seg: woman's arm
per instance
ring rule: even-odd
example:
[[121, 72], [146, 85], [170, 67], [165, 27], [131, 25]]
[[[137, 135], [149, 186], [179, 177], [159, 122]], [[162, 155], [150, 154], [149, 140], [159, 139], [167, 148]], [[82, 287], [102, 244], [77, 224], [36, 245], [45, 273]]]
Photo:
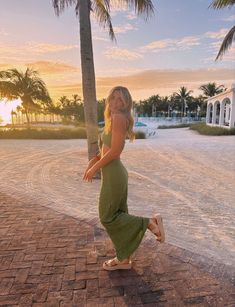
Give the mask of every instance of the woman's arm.
[[113, 115], [112, 126], [112, 138], [111, 147], [105, 154], [94, 166], [97, 170], [103, 167], [107, 164], [113, 160], [118, 158], [120, 155], [123, 149], [123, 143], [125, 139], [126, 135], [126, 119], [124, 115], [120, 114], [115, 114]]
[[113, 160], [118, 158], [120, 155], [122, 151], [123, 147], [123, 143], [125, 139], [126, 135], [126, 121], [125, 117], [121, 114], [115, 114], [114, 116], [113, 114], [112, 129], [112, 138], [111, 147], [100, 160], [97, 161], [86, 173], [83, 178], [85, 180], [92, 181], [91, 179], [98, 170], [106, 165]]

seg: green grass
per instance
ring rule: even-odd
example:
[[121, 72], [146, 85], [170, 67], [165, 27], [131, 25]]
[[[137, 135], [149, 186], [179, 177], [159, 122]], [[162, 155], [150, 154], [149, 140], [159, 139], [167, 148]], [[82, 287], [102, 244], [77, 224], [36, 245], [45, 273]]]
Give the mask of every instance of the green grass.
[[72, 129], [56, 129], [58, 130], [52, 129], [18, 129], [0, 130], [0, 139], [86, 139], [86, 132], [85, 128], [76, 128]]
[[[68, 128], [52, 129], [48, 129], [44, 128], [38, 129], [33, 128], [29, 129], [21, 128], [23, 129], [8, 129], [4, 128], [0, 129], [0, 139], [86, 139], [87, 137], [86, 130], [83, 126], [78, 128]], [[142, 132], [136, 132], [135, 135], [136, 139], [144, 139], [146, 135]]]
[[194, 130], [203, 135], [211, 135], [215, 136], [226, 135], [235, 135], [235, 128], [231, 128], [231, 129], [219, 127], [213, 126], [209, 126], [204, 123], [195, 123], [190, 125], [190, 129]]
[[178, 124], [174, 125], [160, 125], [159, 124], [158, 129], [164, 129], [179, 128], [190, 127], [190, 124]]

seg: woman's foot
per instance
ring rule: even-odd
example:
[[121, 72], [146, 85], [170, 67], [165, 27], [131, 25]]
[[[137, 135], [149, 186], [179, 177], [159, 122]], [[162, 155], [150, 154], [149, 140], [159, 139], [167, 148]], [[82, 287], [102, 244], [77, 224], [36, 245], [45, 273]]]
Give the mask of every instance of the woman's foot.
[[132, 265], [132, 263], [130, 257], [127, 258], [121, 261], [117, 259], [117, 257], [114, 258], [109, 260], [108, 260], [103, 263], [103, 268], [107, 270], [125, 269], [131, 269]]
[[160, 214], [157, 214], [153, 216], [155, 217], [149, 219], [148, 229], [156, 236], [157, 241], [162, 242], [166, 241], [165, 240], [165, 234], [163, 226], [162, 218]]

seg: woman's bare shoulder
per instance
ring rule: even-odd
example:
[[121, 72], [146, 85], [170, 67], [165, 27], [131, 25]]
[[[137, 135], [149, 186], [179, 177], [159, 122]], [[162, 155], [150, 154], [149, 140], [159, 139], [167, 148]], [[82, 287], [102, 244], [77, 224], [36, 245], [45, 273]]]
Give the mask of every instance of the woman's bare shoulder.
[[127, 127], [128, 120], [126, 115], [122, 113], [116, 113], [112, 115], [112, 121], [118, 125], [122, 125], [126, 127]]

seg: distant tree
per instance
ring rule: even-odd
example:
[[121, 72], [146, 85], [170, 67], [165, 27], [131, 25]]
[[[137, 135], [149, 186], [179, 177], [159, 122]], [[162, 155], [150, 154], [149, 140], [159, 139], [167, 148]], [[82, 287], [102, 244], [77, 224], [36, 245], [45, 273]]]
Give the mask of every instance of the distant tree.
[[5, 98], [11, 101], [20, 98], [22, 102], [22, 106], [25, 112], [28, 126], [30, 126], [30, 122], [29, 113], [31, 113], [35, 110], [37, 110], [44, 105], [48, 106], [52, 104], [52, 102], [45, 84], [39, 76], [38, 72], [31, 69], [27, 67], [25, 73], [21, 72], [16, 69], [11, 69], [4, 71], [0, 71], [0, 98]]
[[98, 101], [98, 121], [104, 121], [104, 115], [105, 103], [105, 99], [102, 99]]
[[174, 97], [176, 105], [179, 111], [181, 108], [181, 116], [184, 116], [185, 111], [188, 106], [189, 101], [192, 99], [191, 93], [194, 91], [190, 90], [188, 91], [186, 87], [182, 86], [179, 91], [174, 93]]
[[209, 83], [201, 85], [199, 88], [199, 89], [203, 91], [203, 94], [207, 97], [212, 97], [226, 90], [225, 86], [224, 85], [220, 85], [218, 86], [214, 81], [213, 83]]
[[65, 122], [72, 122], [76, 124], [84, 124], [84, 105], [82, 101], [80, 96], [76, 94], [74, 94], [73, 96], [72, 94], [72, 99], [70, 99], [66, 96], [64, 96], [60, 97], [58, 102], [56, 106], [52, 106], [49, 111], [54, 114], [58, 114], [62, 116], [63, 117]]

